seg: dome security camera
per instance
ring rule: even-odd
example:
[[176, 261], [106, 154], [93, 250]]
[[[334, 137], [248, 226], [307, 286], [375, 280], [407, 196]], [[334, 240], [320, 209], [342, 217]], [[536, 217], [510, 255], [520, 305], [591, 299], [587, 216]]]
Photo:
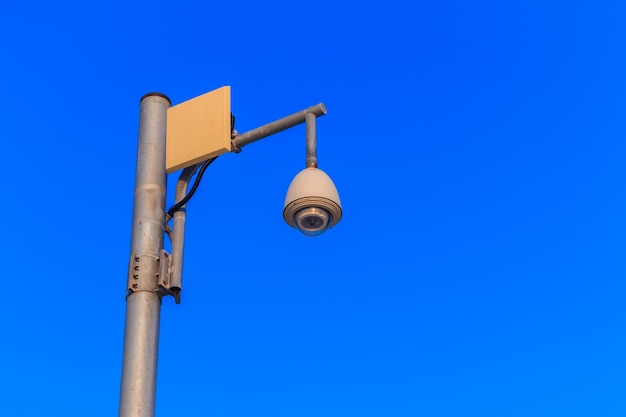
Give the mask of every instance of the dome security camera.
[[298, 173], [291, 183], [286, 196], [283, 214], [284, 219], [291, 227], [295, 227], [307, 236], [316, 236], [335, 226], [340, 220], [342, 216], [342, 209], [337, 189], [328, 175], [320, 169], [313, 167], [309, 167]]

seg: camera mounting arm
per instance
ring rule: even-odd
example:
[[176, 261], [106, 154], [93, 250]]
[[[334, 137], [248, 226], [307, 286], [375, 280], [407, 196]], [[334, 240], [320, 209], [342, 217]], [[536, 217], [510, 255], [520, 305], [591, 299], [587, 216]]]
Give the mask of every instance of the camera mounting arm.
[[[251, 130], [244, 133], [236, 135], [231, 141], [232, 151], [236, 153], [240, 152], [242, 147], [261, 139], [292, 127], [302, 123], [307, 122], [307, 127], [311, 123], [307, 121], [307, 116], [313, 119], [313, 124], [315, 123], [315, 118], [328, 114], [324, 103], [320, 103], [306, 109]], [[313, 135], [315, 135], [315, 126], [313, 125]], [[307, 129], [307, 138], [308, 136], [308, 127]], [[315, 141], [312, 142], [314, 146]]]
[[[240, 135], [234, 132], [231, 142], [232, 152], [236, 153], [240, 152], [242, 147], [259, 140], [302, 123], [306, 123], [306, 167], [317, 167], [316, 152], [316, 118], [328, 114], [323, 102], [306, 109], [251, 130]], [[167, 221], [172, 217], [174, 221], [171, 238], [172, 253], [169, 268], [169, 284], [165, 290], [169, 294], [173, 295], [177, 304], [180, 303], [180, 293], [182, 289], [182, 278], [186, 213], [186, 208], [184, 203], [168, 216]], [[199, 163], [188, 167], [183, 170], [177, 183], [175, 197], [175, 202], [181, 202], [187, 196], [189, 184], [193, 176], [203, 163]]]
[[316, 147], [316, 116], [312, 113], [305, 113], [306, 131], [306, 168], [317, 168]]

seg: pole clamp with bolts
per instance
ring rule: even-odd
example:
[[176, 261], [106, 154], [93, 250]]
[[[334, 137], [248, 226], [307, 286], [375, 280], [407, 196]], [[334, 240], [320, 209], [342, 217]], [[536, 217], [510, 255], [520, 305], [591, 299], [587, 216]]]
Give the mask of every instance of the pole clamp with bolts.
[[161, 296], [173, 295], [178, 304], [180, 289], [170, 287], [170, 275], [171, 269], [170, 254], [162, 249], [159, 258], [152, 255], [131, 254], [131, 258], [129, 264], [128, 283], [127, 288], [129, 296], [132, 292], [144, 291], [155, 292]]

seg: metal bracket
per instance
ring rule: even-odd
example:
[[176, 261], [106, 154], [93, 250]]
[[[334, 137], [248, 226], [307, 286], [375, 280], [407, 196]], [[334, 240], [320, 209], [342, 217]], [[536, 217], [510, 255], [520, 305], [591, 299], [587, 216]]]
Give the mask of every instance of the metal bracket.
[[128, 282], [127, 288], [129, 293], [139, 291], [154, 291], [154, 276], [156, 271], [158, 271], [158, 265], [159, 259], [149, 255], [145, 255], [131, 254], [131, 258], [129, 264]]
[[231, 144], [231, 152], [236, 154], [241, 153], [242, 149], [240, 148], [235, 140], [235, 139], [237, 136], [237, 132], [235, 131], [236, 132], [232, 135]]
[[170, 290], [170, 279], [171, 265], [170, 254], [162, 249], [159, 263], [158, 282], [158, 286], [157, 293], [161, 296], [174, 295]]
[[131, 258], [129, 263], [128, 286], [127, 284], [128, 294], [138, 291], [152, 291], [157, 293], [160, 297], [171, 295], [175, 298], [177, 304], [180, 303], [180, 292], [178, 288], [170, 290], [171, 255], [162, 249], [159, 258], [147, 255], [141, 255], [131, 254]]
[[157, 292], [161, 297], [169, 295], [173, 296], [175, 300], [176, 304], [180, 304], [180, 288], [176, 287], [171, 287], [171, 278], [172, 265], [171, 254], [162, 249], [160, 258], [159, 267], [158, 284], [159, 286]]

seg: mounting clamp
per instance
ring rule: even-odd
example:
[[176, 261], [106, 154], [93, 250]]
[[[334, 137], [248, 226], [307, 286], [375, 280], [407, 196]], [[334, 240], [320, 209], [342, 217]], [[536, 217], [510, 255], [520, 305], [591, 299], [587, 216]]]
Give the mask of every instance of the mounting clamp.
[[129, 269], [127, 285], [128, 295], [134, 292], [141, 291], [146, 291], [155, 292], [161, 296], [173, 295], [176, 300], [176, 304], [180, 303], [180, 289], [176, 288], [170, 289], [171, 255], [162, 249], [158, 258], [151, 255], [147, 255], [131, 254], [131, 258], [129, 264]]

